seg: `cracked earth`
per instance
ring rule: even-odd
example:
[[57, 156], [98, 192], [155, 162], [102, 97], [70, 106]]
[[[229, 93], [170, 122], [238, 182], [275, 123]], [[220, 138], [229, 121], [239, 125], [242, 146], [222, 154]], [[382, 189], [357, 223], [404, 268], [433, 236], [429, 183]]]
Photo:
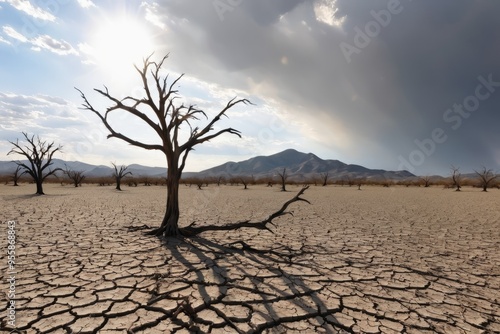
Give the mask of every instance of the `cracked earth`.
[[[139, 187], [117, 192], [111, 187], [84, 186], [78, 189], [56, 185], [46, 185], [46, 197], [31, 196], [34, 185], [0, 186], [0, 211], [4, 226], [0, 241], [5, 250], [7, 245], [6, 220], [16, 220], [16, 327], [20, 333], [489, 333], [500, 332], [500, 191], [481, 192], [475, 189], [466, 189], [461, 193], [435, 188], [366, 187], [362, 191], [347, 187], [312, 187], [303, 195], [313, 204], [293, 203], [294, 216], [281, 217], [275, 221], [274, 232], [246, 230], [227, 232], [207, 232], [194, 239], [171, 239], [164, 241], [143, 235], [143, 225], [156, 226], [162, 217], [166, 190], [162, 187]], [[184, 224], [192, 221], [223, 224], [240, 220], [265, 218], [299, 189], [292, 187], [288, 193], [259, 186], [244, 190], [237, 187], [211, 187], [199, 190], [182, 186], [181, 205]], [[12, 329], [7, 323], [7, 258], [2, 256], [0, 267], [0, 332], [9, 333]]]

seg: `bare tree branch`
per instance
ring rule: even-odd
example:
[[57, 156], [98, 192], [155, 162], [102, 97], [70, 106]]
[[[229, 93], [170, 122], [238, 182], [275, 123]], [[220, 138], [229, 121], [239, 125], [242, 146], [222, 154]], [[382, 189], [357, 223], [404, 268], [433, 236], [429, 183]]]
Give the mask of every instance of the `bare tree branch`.
[[285, 210], [294, 202], [302, 201], [311, 204], [309, 201], [301, 197], [304, 193], [310, 186], [306, 186], [301, 189], [295, 196], [283, 204], [281, 208], [277, 211], [273, 213], [267, 218], [261, 221], [256, 222], [252, 222], [248, 220], [242, 221], [236, 223], [225, 225], [213, 225], [195, 226], [194, 227], [195, 223], [193, 223], [187, 227], [181, 228], [181, 234], [185, 236], [194, 236], [207, 231], [221, 231], [236, 230], [242, 228], [254, 228], [263, 230], [267, 230], [273, 233], [267, 225], [270, 224], [272, 225], [273, 220], [281, 216], [289, 214], [293, 216], [293, 213]]

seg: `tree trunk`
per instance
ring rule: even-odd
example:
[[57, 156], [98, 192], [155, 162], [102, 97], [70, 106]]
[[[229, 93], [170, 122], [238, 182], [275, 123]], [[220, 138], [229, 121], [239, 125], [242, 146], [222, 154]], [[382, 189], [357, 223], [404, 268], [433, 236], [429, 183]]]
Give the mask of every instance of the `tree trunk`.
[[487, 192], [487, 185], [483, 185], [483, 192]]
[[161, 226], [145, 234], [149, 235], [170, 237], [174, 237], [182, 234], [178, 226], [180, 214], [179, 207], [179, 185], [182, 171], [179, 171], [178, 162], [178, 157], [172, 156], [167, 158], [167, 177], [166, 181], [167, 189], [167, 201], [165, 214]]
[[42, 184], [42, 181], [40, 180], [35, 180], [37, 189], [36, 194], [40, 195], [44, 195]]
[[167, 198], [166, 211], [160, 228], [158, 232], [165, 236], [176, 236], [180, 234], [178, 223], [180, 215], [179, 206], [179, 190], [180, 174], [175, 167], [171, 167], [168, 169], [167, 188]]
[[121, 178], [118, 178], [117, 176], [116, 181], [117, 186], [116, 184], [116, 190], [122, 191], [121, 190], [121, 185], [120, 187], [121, 183]]

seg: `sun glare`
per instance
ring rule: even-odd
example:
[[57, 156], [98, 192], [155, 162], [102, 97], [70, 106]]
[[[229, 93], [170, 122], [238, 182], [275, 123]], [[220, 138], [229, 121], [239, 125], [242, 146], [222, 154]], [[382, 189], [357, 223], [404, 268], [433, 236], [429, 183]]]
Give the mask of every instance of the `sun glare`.
[[87, 51], [91, 57], [91, 61], [101, 68], [107, 74], [111, 75], [118, 80], [125, 79], [130, 73], [134, 73], [132, 66], [141, 63], [142, 59], [150, 54], [154, 51], [154, 45], [152, 35], [145, 25], [130, 17], [124, 17], [111, 20], [96, 28], [91, 37], [90, 45], [86, 45]]

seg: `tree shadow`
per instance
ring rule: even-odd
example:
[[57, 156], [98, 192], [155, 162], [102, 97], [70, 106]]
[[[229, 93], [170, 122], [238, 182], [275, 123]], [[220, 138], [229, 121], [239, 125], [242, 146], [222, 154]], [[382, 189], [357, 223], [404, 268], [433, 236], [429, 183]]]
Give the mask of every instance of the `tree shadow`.
[[32, 194], [12, 195], [6, 195], [0, 196], [3, 200], [7, 201], [20, 200], [24, 199], [41, 198], [61, 197], [69, 195], [67, 193], [61, 194], [43, 194], [43, 195], [32, 193]]
[[[335, 313], [341, 312], [343, 306], [326, 288], [326, 284], [322, 284], [323, 274], [319, 273], [314, 262], [310, 260], [319, 249], [313, 249], [303, 244], [297, 248], [279, 244], [254, 246], [249, 244], [253, 240], [219, 243], [201, 236], [191, 238], [164, 238], [164, 245], [171, 256], [171, 272], [159, 274], [156, 294], [149, 303], [152, 307], [160, 301], [171, 300], [176, 302], [177, 306], [166, 321], [170, 321], [172, 332], [187, 330], [193, 333], [209, 333], [218, 328], [237, 333], [282, 333], [293, 332], [352, 333], [351, 328], [342, 325], [335, 317]], [[132, 331], [150, 328], [156, 326], [155, 322], [143, 324]]]

